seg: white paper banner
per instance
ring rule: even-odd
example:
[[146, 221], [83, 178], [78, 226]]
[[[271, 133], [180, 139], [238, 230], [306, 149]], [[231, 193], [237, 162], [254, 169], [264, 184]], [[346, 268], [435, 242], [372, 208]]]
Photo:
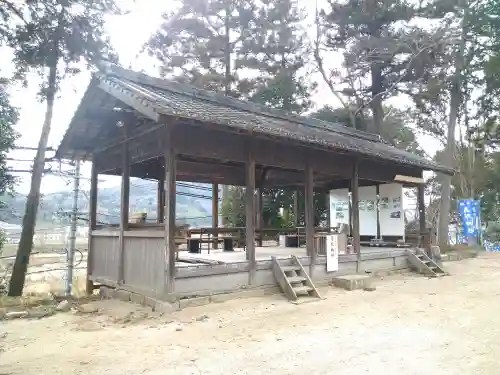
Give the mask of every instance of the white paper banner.
[[339, 247], [338, 240], [339, 236], [335, 235], [330, 235], [326, 237], [326, 255], [327, 261], [326, 265], [327, 269], [327, 272], [334, 272], [338, 271], [339, 267], [338, 259], [339, 253]]

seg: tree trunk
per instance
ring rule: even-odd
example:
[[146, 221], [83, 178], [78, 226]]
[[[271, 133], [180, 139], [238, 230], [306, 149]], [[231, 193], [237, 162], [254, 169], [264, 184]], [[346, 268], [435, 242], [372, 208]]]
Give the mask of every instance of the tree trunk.
[[373, 128], [369, 129], [374, 133], [381, 134], [382, 126], [383, 126], [384, 113], [382, 105], [382, 94], [383, 90], [382, 83], [382, 73], [380, 65], [375, 63], [371, 65], [371, 89], [372, 97], [370, 105], [373, 113]]
[[227, 96], [230, 94], [232, 78], [231, 75], [231, 57], [230, 28], [229, 19], [230, 15], [230, 11], [229, 6], [226, 10], [225, 21], [225, 36], [224, 34], [225, 40], [224, 54], [225, 74], [225, 95]]
[[[447, 143], [444, 155], [444, 162], [446, 166], [454, 167], [454, 156], [456, 144], [455, 139], [455, 131], [458, 114], [462, 98], [461, 89], [461, 76], [463, 67], [466, 31], [462, 26], [462, 37], [455, 58], [455, 69], [450, 90], [450, 110], [448, 122], [447, 137]], [[448, 244], [448, 237], [449, 217], [451, 206], [451, 176], [443, 175], [442, 183], [438, 229], [438, 242], [441, 249], [445, 249]]]
[[34, 163], [30, 190], [26, 204], [25, 213], [23, 217], [21, 236], [10, 282], [8, 296], [21, 296], [23, 291], [28, 264], [33, 245], [33, 241], [35, 229], [37, 213], [40, 199], [40, 189], [45, 163], [45, 155], [52, 122], [54, 100], [55, 96], [57, 67], [54, 64], [49, 70], [47, 99], [47, 105], [45, 117]]
[[[225, 70], [224, 81], [224, 95], [229, 97], [231, 90], [232, 77], [231, 74], [231, 55], [230, 26], [229, 21], [230, 11], [230, 7], [227, 5], [224, 23], [225, 29], [225, 36], [224, 59]], [[228, 185], [222, 185], [222, 200], [227, 199], [229, 192]], [[227, 219], [224, 215], [222, 221], [223, 226], [226, 226], [228, 224]]]

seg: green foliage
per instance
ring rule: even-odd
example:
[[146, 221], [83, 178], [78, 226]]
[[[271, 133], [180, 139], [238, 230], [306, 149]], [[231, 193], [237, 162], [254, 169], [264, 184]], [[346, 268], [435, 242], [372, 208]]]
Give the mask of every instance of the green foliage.
[[240, 187], [234, 186], [230, 186], [227, 190], [227, 194], [223, 198], [221, 213], [222, 219], [225, 224], [230, 227], [246, 227], [245, 210], [245, 189]]
[[238, 58], [242, 55], [242, 45], [244, 40], [249, 37], [250, 24], [254, 18], [255, 6], [252, 1], [234, 0], [183, 0], [180, 8], [175, 12], [163, 14], [163, 23], [158, 31], [152, 37], [146, 45], [147, 51], [161, 62], [161, 73], [173, 76], [178, 80], [191, 83], [199, 87], [216, 91], [224, 91], [227, 95], [240, 96], [248, 92], [252, 89], [248, 81], [239, 79], [238, 74], [240, 68], [237, 63]]
[[[10, 31], [5, 43], [13, 51], [17, 79], [25, 79], [26, 72], [35, 70], [45, 77], [47, 67], [56, 67], [61, 70], [57, 78], [57, 83], [67, 75], [72, 75], [80, 71], [82, 61], [93, 65], [103, 58], [113, 58], [108, 38], [104, 33], [104, 14], [109, 13], [118, 13], [118, 8], [113, 0], [88, 1], [82, 0], [46, 0], [44, 1], [30, 1], [17, 3], [11, 7], [10, 17], [17, 21], [14, 29]], [[41, 93], [45, 98], [48, 88], [48, 82], [44, 80]]]
[[[439, 78], [433, 68], [437, 64], [436, 54], [442, 50], [443, 43], [449, 36], [445, 28], [432, 30], [416, 27], [413, 21], [423, 16], [434, 17], [443, 13], [444, 8], [438, 12], [428, 12], [436, 6], [432, 4], [427, 7], [402, 0], [395, 1], [391, 0], [374, 1], [366, 0], [349, 0], [342, 3], [331, 1], [319, 11], [317, 20], [318, 32], [316, 43], [315, 58], [320, 72], [331, 91], [343, 102], [345, 108], [351, 112], [351, 127], [355, 116], [365, 117], [364, 111], [370, 109], [373, 121], [363, 123], [364, 129], [378, 133], [382, 131], [384, 115], [383, 101], [401, 93], [412, 95], [423, 90], [415, 90], [415, 83], [418, 87], [424, 83]], [[343, 57], [343, 70], [327, 69], [325, 53], [341, 53]], [[439, 53], [439, 60], [444, 56]]]
[[[385, 107], [384, 112], [386, 113], [380, 135], [386, 142], [398, 148], [414, 153], [422, 155], [423, 153], [417, 141], [415, 131], [407, 124], [411, 123], [411, 119], [406, 111], [390, 107]], [[349, 109], [343, 108], [334, 108], [326, 106], [310, 114], [311, 117], [334, 123], [340, 124], [346, 126], [351, 126], [351, 114]], [[372, 122], [372, 118], [364, 118], [359, 112], [355, 119], [355, 127], [358, 129], [370, 128], [372, 126], [365, 124]]]
[[1, 198], [4, 194], [13, 192], [14, 187], [16, 180], [9, 171], [7, 165], [7, 153], [14, 147], [14, 143], [18, 136], [17, 132], [14, 130], [14, 126], [17, 122], [18, 118], [18, 111], [10, 105], [7, 92], [4, 88], [0, 87], [0, 207], [4, 206]]
[[495, 243], [500, 243], [500, 223], [498, 222], [493, 222], [489, 224], [486, 227], [483, 237], [486, 241], [487, 240], [491, 241]]
[[250, 36], [242, 42], [242, 56], [237, 63], [242, 67], [259, 72], [259, 77], [254, 80], [255, 91], [251, 95], [250, 99], [261, 104], [291, 112], [300, 113], [309, 108], [310, 104], [309, 97], [315, 85], [303, 75], [310, 54], [310, 50], [305, 31], [302, 26], [306, 16], [298, 7], [297, 0], [283, 0], [278, 2], [271, 0], [264, 0], [257, 9]]
[[4, 230], [2, 229], [0, 229], [0, 256], [2, 256], [3, 252], [3, 248], [6, 241], [6, 234]]

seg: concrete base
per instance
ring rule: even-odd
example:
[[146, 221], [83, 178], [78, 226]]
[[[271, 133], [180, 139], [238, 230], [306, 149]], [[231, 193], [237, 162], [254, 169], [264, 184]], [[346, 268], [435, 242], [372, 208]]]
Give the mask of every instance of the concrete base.
[[100, 293], [101, 299], [117, 299], [126, 302], [131, 302], [136, 304], [150, 307], [154, 311], [163, 313], [167, 313], [180, 310], [189, 307], [206, 305], [212, 303], [219, 303], [240, 298], [245, 298], [260, 297], [275, 294], [280, 294], [281, 290], [277, 287], [272, 286], [247, 289], [238, 291], [216, 294], [208, 296], [194, 296], [187, 298], [183, 298], [169, 302], [120, 289], [111, 288], [104, 286], [100, 286]]
[[334, 286], [345, 289], [350, 291], [358, 289], [364, 289], [372, 286], [373, 278], [369, 275], [353, 274], [355, 275], [349, 275], [341, 276], [333, 278], [332, 283]]

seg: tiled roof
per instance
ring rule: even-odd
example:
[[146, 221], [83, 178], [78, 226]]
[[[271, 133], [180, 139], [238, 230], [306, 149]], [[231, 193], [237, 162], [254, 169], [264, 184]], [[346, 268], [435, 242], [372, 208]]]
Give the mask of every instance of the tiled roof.
[[348, 152], [369, 158], [376, 158], [429, 170], [452, 173], [452, 170], [414, 154], [396, 148], [382, 142], [378, 136], [324, 121], [290, 114], [248, 102], [238, 100], [187, 85], [148, 76], [120, 68], [109, 67], [98, 74], [99, 86], [109, 89], [108, 93], [119, 93], [122, 99], [126, 98], [134, 109], [155, 120], [155, 115], [168, 115], [237, 128], [249, 133], [261, 133], [281, 138], [286, 138], [327, 149]]

